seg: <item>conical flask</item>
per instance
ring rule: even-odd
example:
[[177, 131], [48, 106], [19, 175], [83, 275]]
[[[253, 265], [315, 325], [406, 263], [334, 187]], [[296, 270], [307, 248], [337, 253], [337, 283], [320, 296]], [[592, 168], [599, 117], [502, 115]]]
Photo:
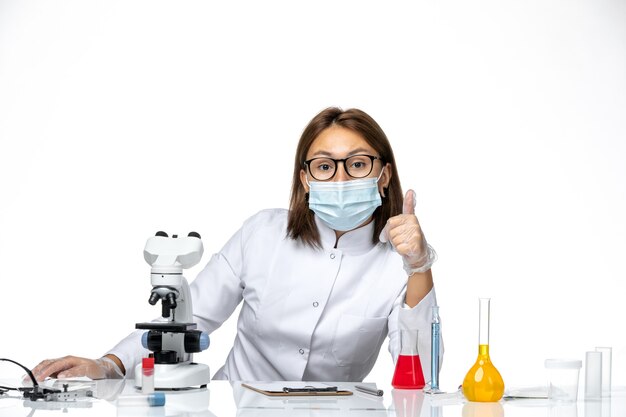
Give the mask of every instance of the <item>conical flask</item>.
[[491, 361], [489, 353], [489, 333], [490, 311], [490, 298], [479, 298], [479, 346], [478, 357], [475, 363], [468, 372], [463, 382], [462, 389], [465, 396], [469, 401], [482, 402], [494, 402], [498, 401], [502, 398], [504, 391], [504, 383], [500, 374]]
[[396, 363], [396, 366], [392, 380], [392, 387], [399, 389], [421, 389], [425, 387], [425, 382], [417, 345], [418, 339], [418, 330], [412, 330], [400, 329], [401, 350]]

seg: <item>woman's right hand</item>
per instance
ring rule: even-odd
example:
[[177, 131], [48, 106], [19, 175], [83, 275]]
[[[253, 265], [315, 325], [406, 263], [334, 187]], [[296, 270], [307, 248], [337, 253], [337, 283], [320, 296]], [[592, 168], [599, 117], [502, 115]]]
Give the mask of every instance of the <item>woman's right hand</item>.
[[112, 358], [107, 356], [97, 359], [91, 359], [72, 356], [66, 356], [62, 358], [44, 360], [31, 370], [36, 379], [41, 382], [47, 377], [66, 378], [87, 376], [92, 379], [117, 379], [124, 378], [124, 373], [117, 362], [119, 359], [115, 357], [116, 361]]

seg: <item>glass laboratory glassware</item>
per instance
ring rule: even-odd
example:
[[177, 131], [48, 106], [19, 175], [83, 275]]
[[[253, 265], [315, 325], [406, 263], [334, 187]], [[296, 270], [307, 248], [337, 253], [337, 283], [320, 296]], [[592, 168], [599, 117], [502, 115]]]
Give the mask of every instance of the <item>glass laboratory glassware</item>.
[[[421, 413], [424, 400], [424, 392], [417, 390], [395, 389], [391, 389], [392, 399], [392, 408], [395, 413], [388, 413], [396, 417], [421, 417]], [[431, 410], [431, 417], [433, 417], [433, 414]], [[364, 413], [358, 415], [368, 415]]]
[[463, 382], [462, 389], [464, 395], [469, 401], [482, 402], [494, 402], [498, 401], [502, 398], [504, 391], [504, 382], [500, 374], [491, 361], [489, 351], [490, 298], [479, 298], [479, 348], [478, 357], [475, 363], [468, 372]]
[[399, 389], [421, 389], [425, 387], [425, 382], [417, 345], [418, 339], [418, 330], [408, 330], [402, 329], [400, 335], [401, 349], [397, 360], [392, 382], [393, 387]]
[[439, 388], [440, 351], [440, 327], [439, 306], [432, 306], [431, 335], [431, 379], [427, 389], [425, 389], [425, 393], [431, 394], [442, 393]]

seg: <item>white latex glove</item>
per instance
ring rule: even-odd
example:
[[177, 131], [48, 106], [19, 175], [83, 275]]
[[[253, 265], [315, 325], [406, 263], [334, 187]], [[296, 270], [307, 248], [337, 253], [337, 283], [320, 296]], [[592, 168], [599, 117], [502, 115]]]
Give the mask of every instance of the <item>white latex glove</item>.
[[105, 357], [97, 359], [91, 359], [72, 356], [67, 356], [62, 358], [48, 360], [44, 360], [33, 369], [32, 372], [38, 381], [43, 381], [47, 376], [60, 378], [81, 377], [85, 376], [94, 379], [117, 379], [124, 378], [124, 374], [114, 361], [109, 358]]
[[390, 242], [395, 250], [402, 256], [405, 270], [409, 275], [418, 272], [425, 272], [430, 268], [436, 259], [436, 254], [432, 248], [427, 243], [415, 214], [415, 208], [416, 204], [415, 193], [413, 190], [408, 190], [404, 198], [402, 214], [389, 218], [384, 228], [379, 237], [380, 242]]

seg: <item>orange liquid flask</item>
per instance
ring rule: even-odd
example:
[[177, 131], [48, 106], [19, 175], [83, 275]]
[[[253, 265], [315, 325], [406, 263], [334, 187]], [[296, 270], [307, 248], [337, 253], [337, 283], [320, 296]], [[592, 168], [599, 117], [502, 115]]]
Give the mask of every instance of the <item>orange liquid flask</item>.
[[392, 382], [393, 387], [399, 389], [421, 389], [425, 387], [425, 382], [422, 368], [417, 346], [418, 334], [418, 330], [401, 330], [401, 350], [397, 360]]
[[463, 382], [462, 389], [464, 395], [469, 401], [480, 402], [497, 402], [502, 398], [504, 391], [504, 382], [499, 372], [491, 361], [489, 353], [489, 320], [490, 298], [480, 298], [479, 320], [479, 348], [478, 357], [475, 363], [468, 372]]

